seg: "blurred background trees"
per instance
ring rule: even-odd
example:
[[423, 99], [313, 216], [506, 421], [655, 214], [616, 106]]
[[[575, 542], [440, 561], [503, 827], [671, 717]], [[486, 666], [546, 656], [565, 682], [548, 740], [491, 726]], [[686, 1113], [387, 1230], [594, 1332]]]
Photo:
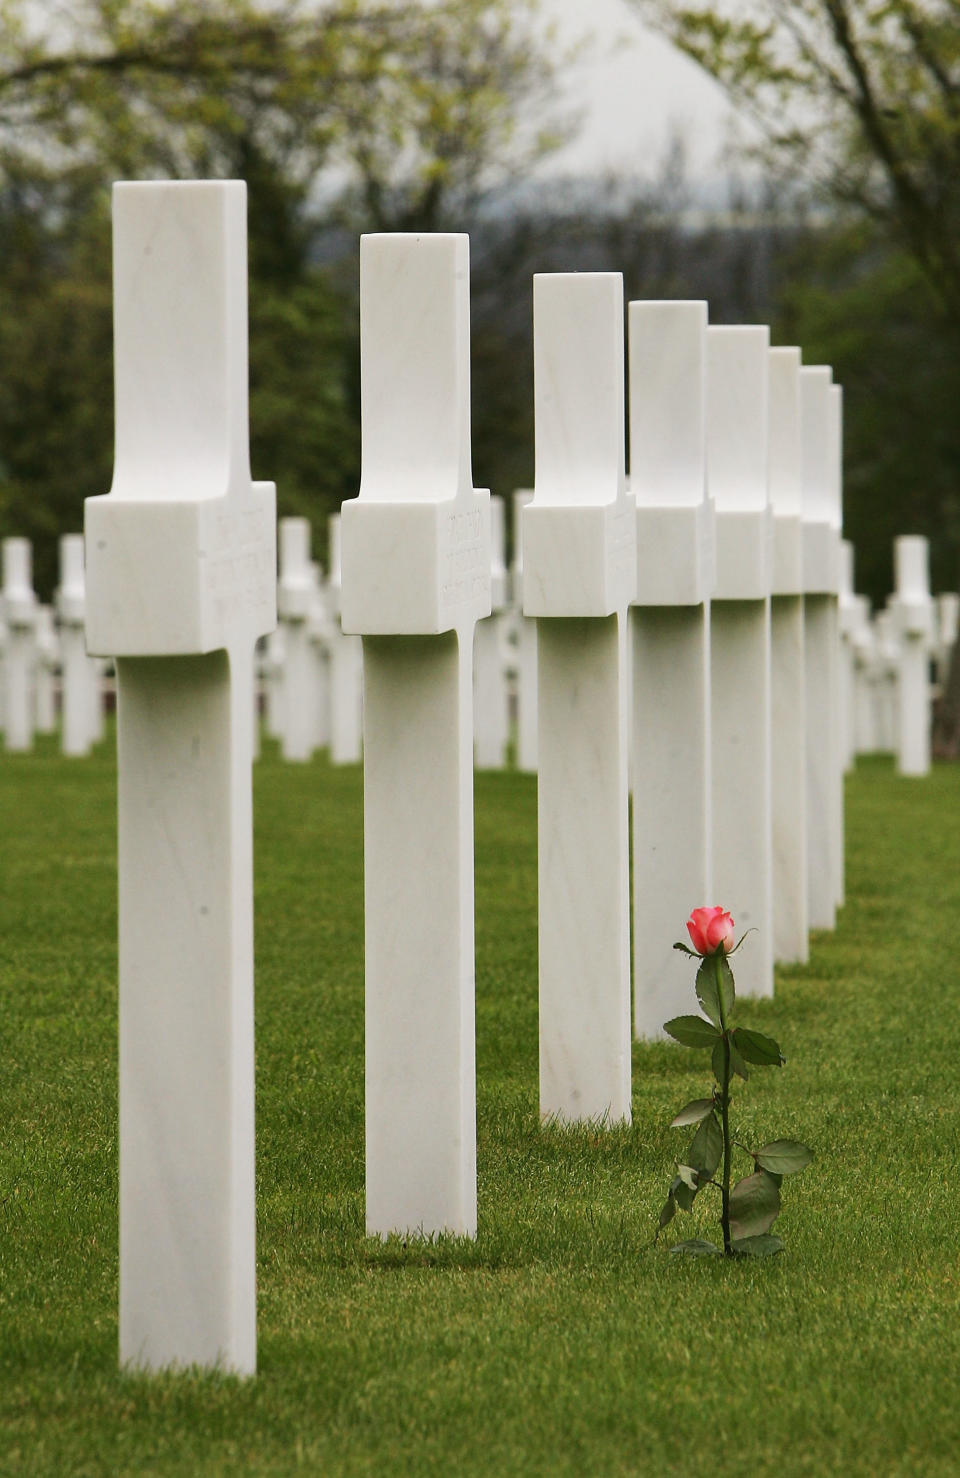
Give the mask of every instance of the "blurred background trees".
[[725, 208], [706, 207], [687, 177], [681, 139], [627, 180], [552, 180], [536, 173], [539, 162], [576, 130], [557, 102], [565, 57], [530, 0], [87, 0], [54, 9], [24, 0], [0, 0], [0, 532], [34, 538], [39, 588], [48, 595], [55, 581], [55, 535], [81, 526], [83, 497], [108, 489], [113, 465], [109, 185], [115, 177], [244, 177], [249, 189], [251, 435], [254, 475], [276, 479], [281, 512], [310, 515], [322, 553], [328, 516], [359, 484], [357, 236], [361, 230], [470, 230], [472, 248], [474, 467], [476, 483], [506, 494], [533, 476], [531, 278], [534, 270], [623, 270], [629, 296], [706, 296], [714, 321], [771, 321], [776, 341], [802, 344], [806, 362], [830, 362], [846, 388], [846, 529], [857, 545], [858, 586], [880, 602], [891, 588], [891, 538], [902, 531], [930, 535], [936, 588], [960, 584], [960, 343], [960, 3], [956, 0], [742, 0], [719, 5], [630, 0], [645, 17], [722, 82], [753, 123], [745, 160], [731, 169]]

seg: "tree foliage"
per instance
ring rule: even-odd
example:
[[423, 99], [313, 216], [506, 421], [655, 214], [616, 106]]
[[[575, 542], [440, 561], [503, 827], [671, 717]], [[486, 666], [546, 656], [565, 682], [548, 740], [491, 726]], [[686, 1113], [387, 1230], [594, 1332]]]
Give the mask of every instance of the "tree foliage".
[[745, 0], [734, 8], [723, 4], [676, 5], [672, 0], [633, 0], [643, 15], [722, 84], [736, 104], [754, 118], [761, 138], [755, 152], [784, 178], [811, 181], [825, 199], [868, 217], [915, 260], [949, 321], [960, 329], [960, 0]]
[[55, 10], [24, 0], [0, 0], [0, 530], [34, 538], [38, 587], [48, 596], [55, 581], [55, 535], [80, 527], [83, 497], [109, 488], [112, 456], [111, 285], [109, 183], [116, 178], [240, 177], [247, 181], [250, 272], [251, 451], [254, 475], [277, 479], [279, 511], [312, 517], [318, 553], [325, 548], [327, 515], [356, 490], [359, 468], [355, 261], [357, 229], [460, 229], [484, 192], [537, 157], [563, 134], [543, 127], [554, 82], [548, 35], [535, 22], [533, 0], [440, 0], [430, 5], [384, 0], [84, 0]]

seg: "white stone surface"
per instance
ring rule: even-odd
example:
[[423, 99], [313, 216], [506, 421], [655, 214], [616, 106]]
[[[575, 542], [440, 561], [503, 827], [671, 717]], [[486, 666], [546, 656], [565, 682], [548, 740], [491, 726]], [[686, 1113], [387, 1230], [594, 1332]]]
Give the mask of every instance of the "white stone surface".
[[276, 620], [274, 487], [251, 481], [247, 437], [245, 185], [237, 181], [119, 184], [114, 191], [116, 458], [112, 491], [86, 503], [88, 641], [93, 654], [117, 655], [118, 721], [120, 1091], [120, 1357], [123, 1364], [153, 1368], [195, 1363], [250, 1374], [256, 1363], [251, 758], [250, 695], [254, 644]]
[[625, 489], [623, 286], [620, 273], [538, 274], [534, 276], [534, 336], [536, 467], [534, 497], [523, 511], [524, 613], [541, 617], [538, 623], [538, 779], [540, 1110], [544, 1118], [628, 1122], [631, 1114], [626, 649], [626, 608], [636, 589], [634, 511]]
[[537, 622], [523, 615], [523, 510], [533, 497], [533, 490], [523, 489], [514, 492], [512, 503], [513, 519], [513, 560], [511, 580], [512, 599], [511, 624], [515, 667], [516, 729], [516, 764], [519, 771], [535, 774], [537, 768], [538, 734]]
[[331, 687], [330, 656], [333, 624], [329, 607], [329, 595], [319, 563], [314, 561], [312, 565], [313, 584], [307, 625], [312, 661], [312, 749], [328, 751], [330, 742], [331, 716]]
[[770, 996], [773, 992], [773, 965], [770, 593], [772, 578], [773, 525], [768, 494], [769, 331], [763, 326], [711, 326], [707, 332], [707, 479], [716, 507], [717, 543], [717, 590], [711, 611], [713, 879], [714, 899], [732, 912], [739, 933], [751, 929], [738, 956], [737, 989], [746, 996]]
[[282, 757], [288, 761], [302, 763], [312, 758], [316, 739], [316, 665], [308, 623], [316, 588], [316, 573], [310, 557], [311, 530], [307, 518], [289, 517], [279, 520], [279, 543], [278, 618], [284, 633], [283, 645], [284, 657], [281, 677], [282, 691], [280, 706], [282, 729], [280, 737]]
[[505, 763], [509, 724], [505, 643], [506, 639], [504, 613], [507, 603], [507, 574], [505, 562], [505, 527], [503, 498], [491, 495], [490, 504], [491, 528], [491, 615], [476, 625], [474, 653], [474, 761], [477, 768], [502, 768]]
[[790, 347], [770, 348], [769, 463], [770, 499], [773, 516], [773, 591], [771, 600], [772, 766], [774, 957], [779, 962], [806, 962], [809, 953], [807, 893], [805, 696], [804, 665], [801, 429], [800, 424], [800, 350]]
[[899, 774], [921, 778], [929, 772], [931, 760], [930, 747], [931, 714], [930, 709], [929, 662], [934, 635], [934, 612], [929, 583], [929, 547], [926, 537], [909, 535], [897, 537], [894, 546], [895, 593], [892, 608], [899, 635], [897, 766]]
[[56, 729], [56, 678], [60, 658], [59, 643], [55, 627], [53, 608], [48, 605], [39, 605], [37, 611], [36, 635], [35, 702], [35, 721], [37, 733], [53, 734]]
[[843, 456], [843, 391], [841, 386], [831, 383], [828, 411], [830, 474], [830, 508], [829, 513], [837, 575], [836, 584], [832, 599], [834, 684], [834, 763], [830, 795], [830, 815], [831, 865], [836, 905], [841, 908], [845, 901], [845, 846], [844, 779], [847, 766], [845, 748], [845, 681], [840, 602], [840, 587], [842, 552]]
[[855, 596], [851, 644], [853, 653], [853, 679], [854, 685], [853, 704], [854, 748], [857, 755], [877, 752], [881, 747], [878, 740], [875, 690], [878, 666], [875, 635], [869, 599], [863, 596]]
[[361, 243], [361, 359], [362, 477], [359, 497], [342, 506], [342, 621], [344, 631], [364, 636], [364, 707], [366, 1026], [366, 1222], [368, 1233], [476, 1233], [476, 1174], [472, 749], [472, 652], [474, 623], [490, 612], [489, 494], [471, 485], [468, 238], [462, 234], [363, 236]]
[[32, 585], [32, 548], [28, 539], [9, 536], [2, 541], [2, 601], [7, 635], [3, 674], [5, 686], [4, 704], [5, 742], [7, 750], [23, 752], [33, 749], [34, 733], [34, 672], [36, 661], [36, 637], [37, 601]]
[[629, 306], [629, 348], [631, 491], [636, 503], [637, 553], [637, 598], [630, 614], [632, 674], [633, 909], [634, 1029], [640, 1038], [660, 1037], [664, 1021], [689, 1009], [689, 972], [672, 946], [697, 900], [712, 898], [709, 603], [715, 577], [713, 507], [706, 495], [705, 409], [707, 304], [694, 302], [632, 302]]
[[329, 520], [330, 575], [327, 589], [329, 617], [328, 646], [330, 697], [330, 762], [335, 765], [360, 763], [362, 756], [363, 668], [362, 640], [359, 636], [343, 634], [340, 619], [342, 596], [341, 515], [334, 514]]
[[800, 369], [804, 532], [804, 625], [807, 772], [807, 846], [809, 922], [812, 930], [834, 929], [838, 886], [835, 869], [835, 811], [838, 764], [837, 719], [839, 628], [837, 604], [839, 539], [834, 523], [831, 412], [831, 370], [824, 366], [805, 366]]
[[82, 757], [88, 754], [93, 741], [91, 660], [87, 654], [85, 632], [86, 603], [84, 561], [84, 540], [82, 534], [68, 534], [61, 537], [59, 545], [59, 567], [60, 581], [56, 596], [57, 615], [60, 631], [62, 669], [61, 684], [61, 749], [66, 756]]
[[900, 723], [899, 714], [900, 695], [899, 682], [901, 643], [895, 605], [891, 602], [887, 609], [877, 612], [874, 622], [876, 654], [875, 705], [878, 748], [884, 753], [897, 753]]
[[855, 712], [856, 662], [855, 644], [860, 618], [854, 586], [855, 552], [851, 541], [843, 540], [840, 545], [839, 590], [840, 654], [839, 735], [840, 762], [845, 773], [853, 769], [856, 754], [855, 739]]

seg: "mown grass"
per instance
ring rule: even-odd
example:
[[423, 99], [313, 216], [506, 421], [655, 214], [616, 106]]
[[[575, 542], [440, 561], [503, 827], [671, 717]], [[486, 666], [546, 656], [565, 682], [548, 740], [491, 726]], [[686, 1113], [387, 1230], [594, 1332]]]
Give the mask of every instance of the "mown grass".
[[[779, 1037], [789, 1060], [783, 1072], [757, 1072], [738, 1093], [744, 1134], [794, 1135], [817, 1147], [816, 1164], [785, 1183], [784, 1256], [759, 1264], [682, 1260], [648, 1244], [682, 1134], [664, 1127], [680, 1103], [705, 1091], [705, 1058], [668, 1044], [634, 1048], [634, 1127], [623, 1131], [542, 1131], [537, 1122], [535, 781], [512, 773], [477, 778], [477, 1008], [480, 1228], [477, 1243], [377, 1244], [363, 1238], [361, 773], [281, 765], [270, 750], [256, 770], [259, 1376], [251, 1382], [191, 1374], [151, 1380], [117, 1374], [114, 769], [106, 746], [91, 761], [63, 761], [48, 743], [33, 757], [0, 756], [0, 1472], [22, 1474], [674, 1474], [955, 1474], [960, 1466], [960, 1413], [953, 1390], [960, 1359], [960, 992], [954, 943], [960, 908], [960, 768], [941, 768], [923, 782], [898, 779], [884, 761], [862, 764], [848, 786], [848, 900], [835, 935], [815, 937], [810, 966], [779, 971], [774, 1002], [744, 1005], [741, 1019]], [[678, 1218], [668, 1236], [693, 1234], [692, 1219]]]

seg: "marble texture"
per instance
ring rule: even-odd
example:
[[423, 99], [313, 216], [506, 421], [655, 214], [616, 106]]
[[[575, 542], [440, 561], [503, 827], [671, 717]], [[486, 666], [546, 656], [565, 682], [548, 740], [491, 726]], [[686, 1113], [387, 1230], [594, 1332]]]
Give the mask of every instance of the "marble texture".
[[781, 963], [805, 962], [809, 956], [807, 891], [806, 770], [802, 538], [802, 489], [800, 399], [800, 350], [790, 347], [770, 349], [769, 474], [774, 541], [771, 610], [771, 645], [772, 779], [774, 958]]
[[800, 371], [801, 401], [803, 529], [804, 544], [804, 618], [807, 781], [807, 864], [809, 924], [812, 930], [833, 930], [838, 898], [835, 849], [838, 771], [837, 714], [839, 646], [838, 589], [839, 537], [834, 523], [833, 488], [834, 471], [831, 465], [831, 370], [824, 366], [803, 366]]
[[507, 574], [505, 562], [505, 536], [504, 503], [502, 497], [490, 496], [491, 529], [491, 615], [476, 625], [474, 653], [474, 763], [477, 768], [500, 769], [505, 763], [509, 726], [506, 657], [505, 613], [507, 606]]
[[837, 908], [842, 907], [845, 901], [845, 806], [844, 779], [847, 766], [845, 746], [845, 676], [842, 632], [844, 620], [840, 605], [840, 586], [842, 558], [843, 448], [843, 391], [841, 386], [831, 383], [828, 410], [830, 500], [829, 517], [835, 553], [836, 581], [832, 595], [834, 708], [834, 760], [829, 809], [831, 866]]
[[312, 757], [316, 742], [316, 665], [309, 625], [309, 619], [317, 585], [317, 573], [310, 556], [311, 531], [309, 521], [301, 517], [290, 517], [279, 520], [278, 531], [280, 561], [277, 594], [278, 622], [283, 631], [283, 662], [280, 680], [282, 691], [279, 706], [281, 717], [281, 756], [288, 762], [304, 763]]
[[473, 489], [470, 440], [469, 251], [465, 234], [363, 236], [360, 257], [362, 472], [359, 496], [342, 506], [342, 629], [364, 637], [364, 796], [366, 1008], [366, 1227], [369, 1234], [450, 1232], [473, 1237], [476, 1231], [476, 1145], [474, 984], [472, 647], [475, 622], [491, 613], [489, 493]]
[[29, 540], [13, 536], [2, 540], [2, 602], [6, 631], [5, 657], [2, 671], [5, 690], [3, 703], [5, 744], [7, 751], [26, 752], [34, 747], [34, 707], [33, 688], [36, 659], [36, 639], [37, 601], [32, 585], [32, 548]]
[[633, 926], [634, 1030], [639, 1038], [661, 1037], [663, 1022], [689, 1009], [690, 972], [673, 947], [692, 908], [712, 897], [710, 633], [709, 597], [715, 583], [714, 511], [706, 492], [706, 302], [636, 302], [629, 304], [630, 489], [636, 503], [637, 595], [631, 610], [631, 763], [633, 806]]
[[514, 491], [512, 502], [513, 528], [513, 560], [511, 574], [511, 630], [515, 676], [516, 726], [516, 766], [521, 772], [536, 773], [537, 767], [538, 735], [537, 622], [523, 615], [523, 510], [533, 497], [532, 490], [523, 489]]
[[921, 778], [929, 772], [931, 761], [930, 745], [931, 727], [929, 664], [934, 635], [934, 611], [929, 582], [929, 547], [926, 537], [899, 536], [894, 543], [895, 593], [891, 607], [899, 638], [897, 726], [897, 769], [901, 775]]
[[50, 605], [39, 605], [37, 609], [36, 634], [36, 659], [34, 692], [35, 700], [35, 725], [37, 733], [50, 734], [56, 732], [56, 684], [60, 658], [60, 645], [54, 622], [54, 611]]
[[628, 839], [626, 609], [636, 587], [634, 512], [625, 488], [623, 287], [620, 273], [537, 274], [534, 278], [534, 337], [536, 468], [534, 496], [523, 512], [523, 613], [538, 620], [538, 839], [540, 1058], [540, 1112], [545, 1120], [629, 1122], [631, 1109]]
[[333, 514], [329, 521], [330, 574], [327, 589], [329, 618], [328, 649], [330, 712], [329, 735], [330, 762], [337, 766], [360, 763], [362, 759], [363, 670], [362, 640], [359, 636], [343, 634], [340, 617], [342, 597], [341, 515]]
[[85, 611], [86, 607], [83, 534], [66, 534], [59, 540], [59, 582], [55, 599], [60, 634], [62, 667], [61, 686], [61, 749], [66, 756], [81, 757], [89, 753], [93, 738], [89, 709], [90, 676], [85, 633]]
[[773, 994], [771, 671], [770, 593], [772, 580], [773, 526], [768, 490], [769, 331], [763, 326], [710, 326], [707, 331], [707, 478], [716, 507], [717, 545], [717, 588], [711, 611], [713, 900], [732, 912], [739, 934], [751, 929], [738, 956], [737, 991], [746, 996], [765, 997]]
[[87, 624], [90, 652], [117, 657], [120, 1072], [120, 1357], [122, 1364], [150, 1369], [195, 1364], [250, 1375], [256, 1366], [251, 745], [250, 699], [254, 644], [276, 621], [275, 499], [273, 485], [251, 482], [247, 439], [246, 192], [242, 182], [121, 183], [114, 188], [116, 459], [111, 492], [86, 501]]

